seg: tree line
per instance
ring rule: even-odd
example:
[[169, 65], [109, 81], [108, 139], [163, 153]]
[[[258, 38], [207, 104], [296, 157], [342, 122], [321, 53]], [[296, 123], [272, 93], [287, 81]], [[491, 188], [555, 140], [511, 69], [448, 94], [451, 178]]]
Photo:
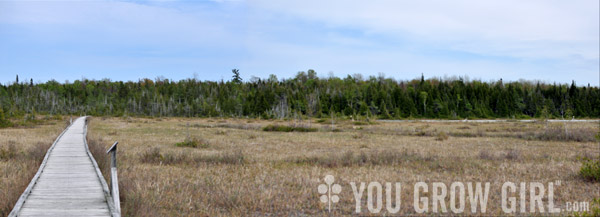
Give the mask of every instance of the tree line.
[[177, 81], [161, 78], [132, 81], [91, 80], [85, 79], [61, 83], [51, 80], [44, 83], [22, 82], [16, 81], [9, 84], [0, 85], [0, 119], [29, 117], [33, 114], [60, 115], [129, 116], [145, 116], [160, 117], [169, 116], [192, 117], [259, 117], [263, 118], [326, 117], [343, 117], [356, 119], [375, 118], [387, 119], [428, 118], [458, 119], [471, 118], [571, 118], [600, 118], [600, 92], [598, 87], [578, 86], [574, 82], [570, 84], [549, 84], [529, 81], [507, 82], [500, 80], [493, 82], [471, 81], [461, 78], [449, 79], [431, 78], [427, 79], [397, 80], [382, 75], [365, 78], [358, 74], [342, 78], [330, 76], [326, 78], [318, 77], [314, 69], [298, 73], [294, 78], [278, 79], [274, 74], [265, 79], [254, 77], [248, 81], [242, 81], [238, 70], [233, 70], [233, 79], [229, 81], [200, 81], [192, 78]]

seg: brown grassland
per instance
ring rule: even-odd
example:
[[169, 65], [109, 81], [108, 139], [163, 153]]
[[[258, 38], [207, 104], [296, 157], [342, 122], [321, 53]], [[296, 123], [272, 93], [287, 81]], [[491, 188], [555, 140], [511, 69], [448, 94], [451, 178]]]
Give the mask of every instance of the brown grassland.
[[47, 150], [52, 144], [58, 135], [64, 130], [67, 125], [63, 121], [55, 120], [50, 121], [42, 121], [40, 125], [24, 127], [20, 127], [0, 129], [0, 216], [7, 216], [37, 171], [45, 155]]
[[[331, 130], [331, 121], [313, 119], [298, 123], [294, 121], [244, 119], [192, 118], [111, 118], [95, 117], [90, 120], [88, 135], [90, 148], [105, 171], [107, 159], [103, 152], [115, 141], [119, 141], [118, 154], [118, 168], [123, 216], [281, 216], [330, 215], [325, 204], [320, 202], [317, 186], [322, 183], [324, 175], [331, 174], [342, 187], [340, 201], [333, 206], [332, 215], [354, 215], [355, 204], [350, 182], [402, 182], [402, 214], [414, 214], [412, 185], [417, 182], [444, 182], [448, 187], [454, 181], [491, 183], [487, 215], [502, 215], [500, 187], [504, 182], [562, 182], [555, 191], [555, 203], [562, 208], [567, 201], [589, 201], [600, 196], [600, 183], [584, 180], [578, 174], [584, 158], [599, 159], [599, 143], [593, 139], [598, 129], [598, 123], [558, 123], [538, 122], [464, 123], [382, 122], [372, 123], [341, 121], [335, 122], [335, 130]], [[7, 148], [7, 144], [14, 143], [20, 156], [0, 161], [0, 196], [12, 198], [19, 196], [37, 169], [35, 161], [27, 150], [39, 143], [51, 143], [64, 127], [57, 123], [32, 128], [0, 129], [2, 150]], [[292, 132], [264, 131], [264, 127], [287, 126], [292, 125], [316, 129], [316, 132]], [[0, 214], [6, 214], [16, 201], [2, 200]], [[365, 192], [362, 201], [362, 215], [368, 215]], [[467, 199], [465, 214], [471, 214]]]
[[[600, 184], [583, 180], [578, 175], [582, 158], [598, 158], [600, 151], [593, 137], [598, 128], [597, 123], [524, 123], [516, 122], [494, 123], [425, 123], [417, 122], [360, 124], [344, 121], [335, 124], [335, 130], [331, 130], [330, 121], [311, 120], [300, 124], [293, 121], [276, 121], [237, 119], [195, 119], [173, 118], [151, 119], [95, 118], [90, 125], [89, 140], [95, 140], [107, 147], [114, 141], [119, 141], [119, 174], [124, 215], [131, 216], [271, 215], [305, 216], [310, 215], [328, 215], [325, 205], [319, 201], [317, 187], [327, 174], [334, 175], [344, 188], [340, 195], [341, 201], [335, 205], [333, 215], [354, 215], [354, 199], [349, 182], [402, 182], [404, 186], [411, 186], [416, 182], [444, 182], [448, 187], [452, 181], [477, 182], [492, 182], [487, 214], [502, 214], [500, 203], [500, 187], [503, 182], [537, 181], [542, 183], [562, 181], [555, 194], [557, 204], [563, 204], [567, 201], [590, 201], [600, 195]], [[295, 125], [318, 129], [318, 132], [268, 132], [261, 130], [268, 125], [286, 126]], [[402, 214], [415, 213], [412, 204], [412, 186], [402, 189]], [[175, 146], [187, 138], [200, 144], [195, 148]], [[363, 203], [363, 214], [368, 214]]]

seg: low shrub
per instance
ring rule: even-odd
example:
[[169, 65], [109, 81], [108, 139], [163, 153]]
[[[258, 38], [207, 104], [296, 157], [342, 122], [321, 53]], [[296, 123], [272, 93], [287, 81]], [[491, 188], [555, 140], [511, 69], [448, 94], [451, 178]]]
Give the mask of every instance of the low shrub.
[[579, 173], [581, 177], [587, 180], [591, 181], [600, 182], [600, 160], [595, 160], [585, 159], [583, 163]]
[[198, 144], [195, 140], [188, 140], [186, 139], [185, 141], [181, 142], [175, 144], [175, 146], [180, 147], [191, 147], [195, 148], [199, 145]]
[[439, 132], [436, 137], [436, 140], [439, 141], [443, 141], [448, 139], [449, 138], [448, 134], [442, 131], [443, 132]]
[[185, 141], [174, 144], [176, 145], [174, 146], [181, 147], [203, 148], [207, 148], [209, 147], [209, 143], [205, 140], [203, 139], [193, 138], [191, 139], [186, 139]]
[[140, 154], [139, 158], [142, 163], [160, 163], [163, 159], [163, 157], [160, 152], [160, 148], [156, 147], [154, 147], [145, 151]]
[[333, 128], [329, 126], [324, 127], [322, 129], [323, 131], [332, 132], [343, 132], [343, 130], [339, 128]]
[[263, 128], [263, 131], [276, 132], [314, 132], [318, 131], [318, 129], [304, 126], [294, 126], [276, 125], [269, 125]]
[[417, 131], [414, 133], [412, 134], [415, 136], [429, 136], [428, 132], [420, 130], [418, 131]]
[[8, 141], [10, 142], [6, 146], [1, 146], [0, 149], [0, 160], [7, 160], [15, 158], [15, 157], [17, 154], [17, 150], [15, 145], [13, 141]]

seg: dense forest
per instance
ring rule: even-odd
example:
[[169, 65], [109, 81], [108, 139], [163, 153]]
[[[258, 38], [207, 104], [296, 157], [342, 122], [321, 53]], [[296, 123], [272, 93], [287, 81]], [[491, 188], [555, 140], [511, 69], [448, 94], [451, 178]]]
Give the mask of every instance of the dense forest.
[[315, 71], [300, 72], [292, 79], [279, 79], [273, 74], [267, 80], [254, 77], [249, 81], [242, 81], [238, 70], [233, 70], [234, 76], [230, 81], [200, 81], [196, 79], [173, 81], [162, 78], [133, 81], [89, 80], [85, 79], [62, 83], [53, 80], [43, 83], [35, 83], [31, 80], [25, 82], [17, 81], [0, 86], [0, 122], [10, 119], [26, 118], [36, 114], [52, 115], [61, 114], [104, 116], [127, 116], [240, 117], [282, 118], [297, 117], [328, 117], [332, 116], [359, 119], [371, 118], [392, 119], [417, 118], [443, 118], [447, 119], [480, 118], [571, 118], [600, 118], [600, 92], [598, 87], [580, 86], [574, 84], [549, 84], [524, 81], [506, 83], [501, 80], [493, 82], [470, 81], [461, 78], [449, 79], [432, 78], [428, 79], [421, 78], [408, 81], [400, 81], [381, 76], [364, 79], [360, 74], [343, 78], [333, 77], [318, 77]]

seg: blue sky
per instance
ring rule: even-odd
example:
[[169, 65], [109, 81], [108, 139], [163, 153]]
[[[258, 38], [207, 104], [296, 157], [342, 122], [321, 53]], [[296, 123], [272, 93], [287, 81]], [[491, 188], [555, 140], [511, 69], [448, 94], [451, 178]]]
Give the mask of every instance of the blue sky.
[[427, 77], [467, 76], [471, 79], [492, 80], [538, 80], [547, 82], [569, 83], [574, 80], [580, 85], [599, 85], [599, 1], [593, 0], [562, 1], [556, 0], [514, 0], [480, 1], [467, 0], [383, 1], [322, 0], [284, 1], [251, 0], [247, 1], [10, 1], [2, 0], [0, 6], [0, 83], [12, 82], [17, 74], [22, 79], [44, 82], [50, 79], [61, 81], [85, 78], [93, 79], [130, 80], [163, 77], [177, 80], [196, 76], [200, 80], [230, 80], [232, 68], [238, 68], [247, 81], [251, 76], [264, 77], [274, 74], [281, 78], [293, 77], [297, 72], [315, 68], [319, 76], [342, 76], [358, 73], [368, 76], [381, 74], [401, 80], [417, 78], [422, 73]]

